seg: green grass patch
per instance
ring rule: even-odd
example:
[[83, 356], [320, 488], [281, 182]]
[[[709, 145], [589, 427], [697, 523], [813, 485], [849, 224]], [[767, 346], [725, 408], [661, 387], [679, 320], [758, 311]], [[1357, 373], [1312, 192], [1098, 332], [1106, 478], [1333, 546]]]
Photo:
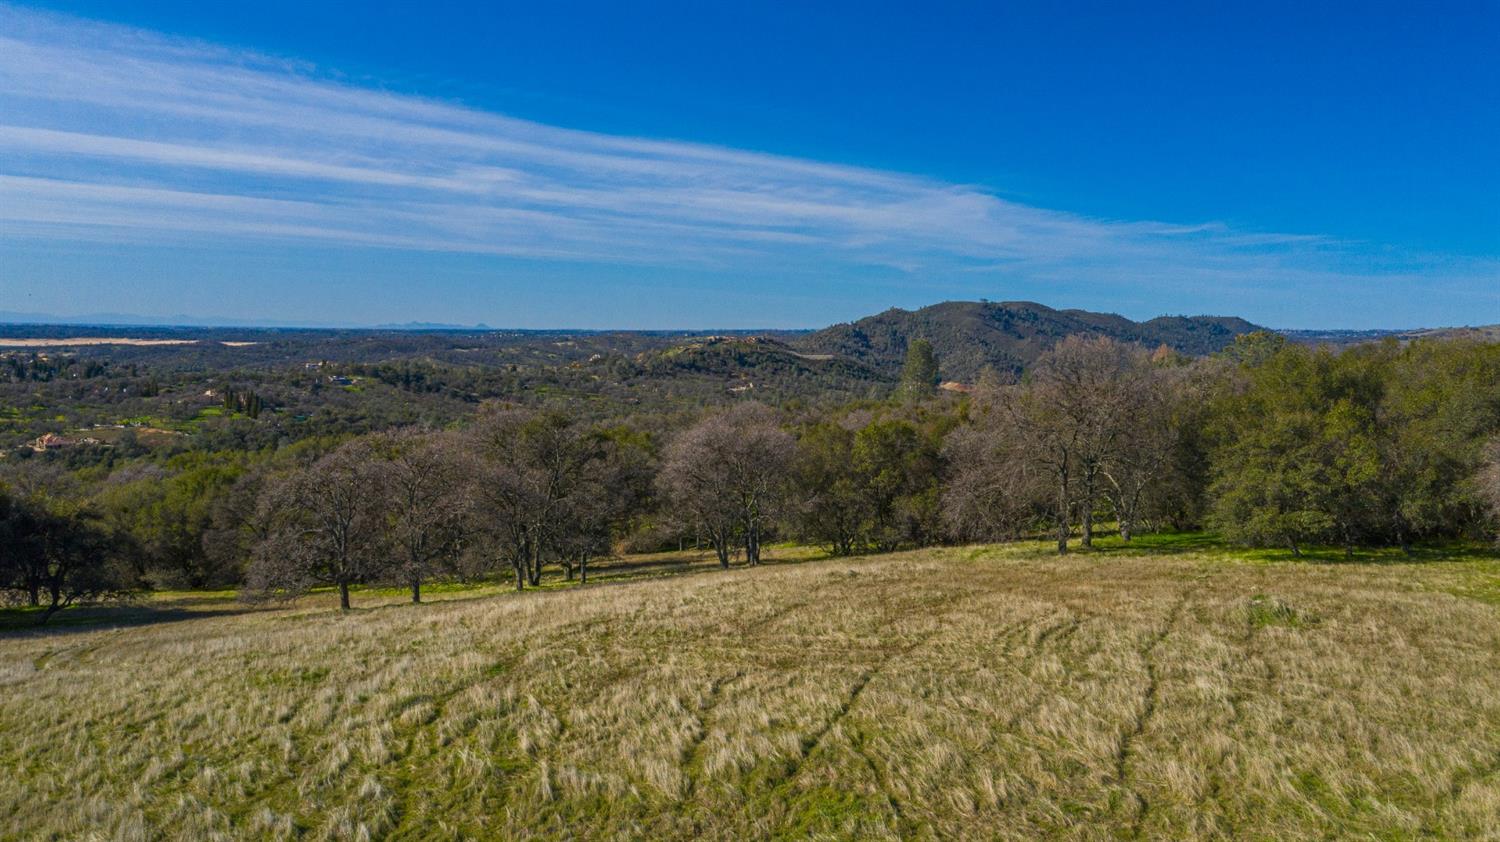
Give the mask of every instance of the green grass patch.
[[1316, 618], [1310, 617], [1299, 611], [1289, 603], [1280, 598], [1263, 594], [1255, 594], [1246, 605], [1246, 617], [1252, 627], [1261, 628], [1272, 626], [1298, 628], [1316, 623]]

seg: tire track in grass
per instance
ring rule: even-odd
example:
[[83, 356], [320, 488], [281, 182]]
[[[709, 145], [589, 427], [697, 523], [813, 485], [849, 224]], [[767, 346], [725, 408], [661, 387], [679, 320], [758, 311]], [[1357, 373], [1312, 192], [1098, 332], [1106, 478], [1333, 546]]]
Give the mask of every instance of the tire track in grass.
[[[392, 739], [395, 744], [388, 760], [366, 771], [387, 783], [393, 805], [388, 829], [382, 836], [399, 837], [406, 830], [419, 789], [408, 776], [412, 765], [436, 757], [470, 735], [485, 719], [481, 716], [472, 716], [445, 739], [438, 733], [450, 703], [461, 694], [513, 671], [525, 656], [525, 647], [513, 640], [509, 645], [496, 651], [494, 659], [473, 674], [456, 679], [446, 686], [430, 692], [412, 694], [397, 701], [392, 709]], [[257, 807], [273, 807], [281, 797], [294, 792], [298, 797], [294, 801], [302, 801], [301, 778], [289, 776], [246, 803], [243, 815], [250, 816]], [[409, 726], [399, 723], [400, 715], [422, 704], [432, 705], [431, 713]], [[387, 663], [378, 667], [366, 669], [359, 674], [368, 677], [390, 667]], [[587, 624], [591, 619], [562, 625], [561, 630]], [[293, 820], [301, 827], [302, 817], [293, 812]], [[424, 746], [419, 742], [425, 734], [432, 739]], [[341, 779], [353, 781], [354, 775], [340, 775]], [[294, 744], [303, 742], [293, 736]], [[393, 770], [394, 777], [386, 777]]]
[[1066, 609], [1068, 616], [1061, 621], [1048, 626], [1020, 656], [1007, 664], [1019, 677], [1035, 685], [1035, 689], [1028, 695], [1025, 704], [1016, 707], [1003, 725], [991, 729], [990, 736], [982, 749], [987, 750], [998, 743], [1002, 733], [1015, 733], [1022, 723], [1033, 718], [1046, 700], [1056, 694], [1056, 688], [1050, 689], [1035, 678], [1027, 668], [1039, 658], [1049, 643], [1059, 649], [1063, 643], [1077, 633], [1086, 619], [1093, 619], [1090, 615], [1068, 605]]
[[[781, 604], [762, 614], [744, 619], [738, 626], [741, 633], [755, 626], [765, 626], [799, 610], [816, 604], [824, 591], [835, 583], [826, 583], [804, 592], [802, 599]], [[595, 703], [617, 685], [650, 670], [649, 665], [624, 668], [615, 672], [611, 677], [592, 689], [584, 705]], [[439, 700], [435, 700], [435, 712], [423, 725], [440, 722], [447, 702], [458, 695], [495, 677], [498, 671], [493, 667], [485, 675], [442, 692]], [[549, 748], [525, 754], [526, 766], [533, 768], [553, 759], [559, 749], [560, 739]], [[447, 742], [449, 746], [467, 737], [482, 723], [484, 717], [471, 717], [465, 727], [451, 735]], [[590, 627], [598, 618], [589, 618], [562, 625], [555, 631], [562, 637], [571, 638], [570, 630]], [[523, 640], [518, 650], [503, 662], [503, 670], [512, 670], [524, 660], [527, 648]], [[643, 599], [629, 615], [631, 625], [637, 625], [651, 606]], [[569, 716], [560, 712], [555, 717], [559, 726], [559, 738], [568, 728]], [[716, 706], [724, 681], [711, 690], [712, 702], [707, 709]], [[425, 752], [422, 759], [428, 759], [440, 753], [437, 746]], [[413, 758], [409, 753], [400, 759], [405, 767]], [[412, 800], [408, 794], [402, 797], [403, 804]], [[706, 727], [697, 742], [707, 738]], [[403, 828], [405, 822], [398, 822], [397, 831]], [[411, 736], [414, 741], [421, 729], [419, 725], [419, 730]], [[513, 784], [518, 774], [510, 776]]]
[[[703, 724], [696, 739], [684, 754], [682, 766], [688, 775], [687, 793], [682, 800], [698, 788], [697, 777], [702, 776], [702, 760], [699, 756], [703, 745], [708, 738], [708, 722], [706, 718], [721, 700], [721, 691], [726, 684], [744, 677], [745, 673], [742, 669], [726, 680], [715, 680], [709, 691], [709, 701], [699, 711], [699, 722]], [[814, 734], [802, 741], [801, 756], [793, 762], [793, 767], [780, 780], [793, 780], [802, 763], [832, 727], [847, 713], [879, 666], [889, 660], [888, 655], [879, 660], [875, 668], [863, 672], [834, 715]], [[820, 601], [809, 597], [771, 611], [762, 617], [752, 618], [741, 624], [741, 630], [748, 630], [752, 626], [763, 628], [799, 610]], [[939, 601], [935, 599], [925, 602], [898, 615], [898, 620], [903, 620], [925, 606], [929, 606]], [[816, 588], [812, 593], [817, 594], [844, 582], [833, 582]], [[923, 638], [907, 650], [928, 640]], [[699, 769], [699, 774], [690, 773], [693, 768]]]
[[87, 658], [98, 650], [120, 638], [121, 628], [97, 630], [96, 639], [70, 646], [66, 645], [48, 650], [34, 660], [33, 667], [38, 673], [55, 661], [68, 665], [80, 665], [86, 663]]
[[[1237, 830], [1234, 814], [1226, 800], [1226, 782], [1222, 771], [1228, 758], [1227, 753], [1219, 758], [1219, 763], [1209, 771], [1209, 789], [1206, 803], [1217, 808], [1218, 812], [1217, 818], [1223, 823], [1225, 832], [1232, 834]], [[1245, 681], [1254, 681], [1269, 687], [1272, 681], [1272, 674], [1265, 665], [1256, 647], [1257, 627], [1246, 618], [1243, 624], [1244, 631], [1239, 640], [1241, 651], [1241, 664], [1246, 667], [1257, 662], [1261, 662], [1260, 675], [1247, 677]], [[1247, 695], [1234, 673], [1226, 673], [1231, 684], [1227, 699], [1230, 709], [1230, 716], [1223, 726], [1226, 736], [1231, 736], [1244, 723]]]
[[[949, 607], [935, 618], [930, 630], [906, 646], [888, 653], [858, 675], [842, 701], [823, 725], [803, 740], [801, 750], [778, 780], [773, 789], [785, 787], [796, 781], [809, 759], [821, 749], [827, 736], [848, 717], [872, 681], [881, 675], [893, 664], [906, 659], [938, 637], [946, 628], [950, 619], [969, 608], [971, 603], [998, 597], [1012, 597], [1007, 593], [985, 592], [950, 601], [945, 594], [912, 605], [896, 617], [899, 621], [913, 616], [923, 609], [945, 604]], [[852, 750], [864, 760], [874, 774], [876, 785], [902, 830], [910, 823], [891, 789], [889, 777], [879, 773], [878, 766], [863, 748], [864, 733], [855, 728], [850, 740]], [[1015, 626], [1023, 626], [1025, 621], [1018, 621]]]
[[[742, 668], [729, 675], [721, 675], [711, 682], [706, 698], [700, 701], [695, 715], [699, 725], [697, 734], [682, 751], [680, 765], [686, 780], [680, 801], [687, 801], [698, 787], [702, 761], [700, 756], [711, 729], [710, 723], [714, 712], [722, 700], [723, 692], [729, 685], [744, 677], [748, 673]], [[823, 582], [804, 592], [803, 599], [788, 601], [760, 614], [742, 618], [730, 639], [742, 640], [800, 610], [818, 605], [823, 592], [833, 587], [835, 583]], [[627, 681], [650, 671], [655, 665], [647, 663], [619, 670], [589, 694], [588, 698], [573, 706], [574, 710], [588, 707], [602, 698], [612, 689]], [[638, 610], [634, 616], [638, 619], [642, 612]]]
[[[814, 732], [802, 741], [802, 749], [799, 758], [795, 759], [791, 768], [783, 777], [783, 782], [795, 779], [802, 765], [814, 751], [818, 749], [826, 735], [848, 714], [872, 679], [894, 661], [907, 656], [928, 643], [942, 630], [947, 619], [969, 603], [976, 600], [979, 596], [970, 596], [962, 600], [949, 610], [938, 616], [932, 629], [907, 646], [879, 657], [874, 664], [861, 672], [832, 715]], [[913, 615], [917, 609], [912, 608], [899, 615], [899, 619], [904, 619]]]
[[684, 802], [692, 798], [703, 776], [702, 767], [703, 762], [702, 751], [709, 735], [710, 727], [709, 719], [716, 709], [721, 700], [723, 689], [728, 685], [744, 677], [746, 673], [742, 670], [737, 670], [732, 676], [716, 678], [712, 683], [706, 698], [696, 714], [699, 725], [698, 731], [695, 736], [683, 750], [681, 766], [685, 779], [684, 791], [678, 800]]
[[[394, 753], [387, 765], [393, 765], [401, 772], [409, 774], [412, 767], [424, 761], [438, 757], [461, 741], [468, 738], [483, 721], [483, 716], [471, 715], [454, 731], [445, 737], [439, 732], [449, 703], [460, 695], [512, 672], [524, 657], [524, 650], [509, 652], [483, 668], [478, 676], [463, 680], [440, 692], [428, 695], [423, 701], [433, 705], [432, 714], [405, 734], [405, 749]], [[412, 808], [419, 794], [419, 787], [409, 781], [392, 792], [395, 802], [388, 836], [401, 839], [409, 821], [419, 821]], [[430, 740], [424, 750], [418, 751], [418, 740], [430, 732]]]
[[1138, 806], [1130, 827], [1130, 839], [1140, 839], [1151, 810], [1150, 799], [1137, 787], [1131, 785], [1129, 778], [1129, 766], [1135, 743], [1144, 733], [1155, 713], [1159, 702], [1160, 684], [1159, 670], [1155, 658], [1155, 651], [1170, 633], [1176, 624], [1187, 599], [1186, 593], [1181, 593], [1172, 607], [1160, 631], [1152, 637], [1141, 651], [1141, 656], [1146, 666], [1147, 680], [1141, 713], [1137, 715], [1131, 729], [1122, 735], [1115, 759], [1115, 779], [1137, 802]]
[[[892, 790], [891, 780], [887, 770], [873, 758], [865, 747], [868, 738], [862, 729], [854, 727], [849, 729], [851, 750], [862, 759], [871, 773], [895, 820], [898, 831], [904, 833], [915, 829]], [[1078, 622], [1076, 618], [1050, 627], [1038, 638], [1036, 645], [1020, 659], [1020, 663], [1026, 663], [1035, 655], [1041, 643], [1061, 630], [1061, 636], [1065, 637], [1075, 630]], [[1013, 648], [1010, 644], [1023, 638], [1032, 618], [1017, 620], [1003, 628], [1001, 637], [1007, 642], [1007, 652]], [[906, 649], [898, 656], [894, 655], [886, 659], [879, 667], [883, 670], [895, 658], [908, 656], [942, 631], [941, 626]], [[957, 612], [956, 608], [944, 615], [940, 623]], [[988, 744], [993, 744], [998, 737], [992, 730]], [[982, 595], [991, 597], [1011, 595], [1001, 592]], [[983, 597], [976, 596], [964, 601], [974, 601]], [[1072, 626], [1062, 631], [1061, 626]]]
[[[1046, 685], [1032, 676], [1027, 667], [1035, 662], [1049, 646], [1055, 649], [1074, 636], [1088, 621], [1096, 619], [1098, 615], [1079, 605], [1063, 602], [1052, 605], [1051, 613], [1019, 620], [1006, 629], [1004, 636], [1008, 643], [1002, 658], [1007, 668], [1036, 686], [1027, 696], [1025, 703], [1017, 707], [1003, 723], [997, 722], [989, 729], [987, 738], [970, 753], [972, 757], [983, 757], [1001, 742], [1002, 735], [1017, 733], [1022, 723], [1034, 717], [1045, 701], [1058, 695], [1058, 687]], [[1029, 645], [1024, 643], [1028, 631], [1034, 622], [1052, 620]], [[1101, 647], [1102, 642], [1096, 638], [1091, 645], [1081, 651], [1085, 659]], [[1023, 643], [1026, 647], [1024, 651], [1018, 651]]]
[[[704, 745], [711, 734], [715, 713], [731, 685], [748, 674], [751, 668], [742, 665], [729, 674], [727, 670], [712, 681], [706, 694], [696, 694], [684, 700], [683, 708], [697, 718], [698, 727], [690, 742], [680, 750], [678, 764], [684, 779], [678, 802], [687, 802], [695, 792], [701, 792], [705, 783], [702, 773]], [[530, 765], [553, 764], [561, 765], [570, 755], [563, 737], [580, 713], [609, 695], [611, 691], [652, 672], [656, 663], [629, 663], [628, 658], [606, 672], [582, 691], [583, 695], [571, 703], [566, 689], [559, 698], [548, 698], [565, 708], [557, 713], [560, 729], [556, 739], [534, 752], [529, 761]], [[754, 651], [754, 640], [772, 635], [771, 627], [790, 615], [826, 604], [825, 592], [847, 586], [845, 582], [824, 580], [810, 584], [796, 595], [800, 598], [773, 601], [757, 612], [741, 612], [727, 628], [707, 635], [713, 639], [735, 641], [738, 647]], [[643, 604], [630, 614], [632, 624], [637, 624], [648, 615], [650, 606]], [[706, 635], [697, 623], [693, 623], [697, 636], [677, 642], [691, 647]], [[712, 617], [723, 615], [722, 606], [715, 607], [706, 603], [696, 603], [699, 608], [710, 608]], [[627, 642], [626, 636], [614, 638], [617, 645]], [[741, 598], [743, 594], [731, 593], [728, 598]], [[733, 657], [734, 652], [725, 652], [725, 658]], [[644, 634], [651, 629], [636, 629]]]

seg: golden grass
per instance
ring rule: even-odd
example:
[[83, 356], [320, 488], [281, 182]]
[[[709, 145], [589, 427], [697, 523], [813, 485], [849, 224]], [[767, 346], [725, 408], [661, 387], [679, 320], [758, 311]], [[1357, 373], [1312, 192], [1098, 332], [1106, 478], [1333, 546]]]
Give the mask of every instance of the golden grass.
[[20, 838], [138, 839], [289, 838], [335, 839], [552, 838], [1500, 838], [1500, 614], [1468, 589], [1495, 578], [1495, 561], [1338, 565], [1244, 563], [1204, 557], [1030, 556], [1015, 549], [959, 548], [409, 605], [390, 604], [343, 615], [312, 604], [111, 630], [70, 630], [0, 637], [0, 836]]

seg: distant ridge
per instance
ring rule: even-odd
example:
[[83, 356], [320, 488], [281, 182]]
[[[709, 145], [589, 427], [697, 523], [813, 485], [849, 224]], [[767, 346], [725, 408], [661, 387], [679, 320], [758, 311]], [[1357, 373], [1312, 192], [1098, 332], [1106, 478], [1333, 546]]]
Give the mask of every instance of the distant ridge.
[[1072, 335], [1104, 336], [1153, 348], [1163, 345], [1186, 355], [1206, 355], [1224, 348], [1239, 335], [1263, 329], [1241, 318], [1214, 316], [1163, 316], [1139, 323], [1118, 315], [1078, 310], [1058, 310], [1033, 302], [974, 302], [950, 301], [911, 311], [895, 308], [873, 316], [817, 331], [795, 342], [803, 350], [844, 356], [890, 373], [900, 368], [909, 342], [922, 337], [934, 344], [943, 378], [970, 383], [988, 366], [1001, 374], [1018, 374], [1064, 337]]
[[[370, 325], [261, 320], [186, 315], [157, 317], [102, 312], [78, 316], [0, 311], [0, 336], [11, 338], [51, 338], [104, 335], [140, 338], [216, 337], [269, 342], [286, 333], [322, 342], [319, 353], [336, 355], [340, 335], [362, 333], [404, 337], [399, 355], [431, 352], [463, 337], [478, 337], [481, 345], [530, 337], [616, 337], [615, 346], [635, 355], [647, 349], [666, 352], [678, 345], [689, 352], [679, 357], [664, 356], [652, 364], [666, 369], [724, 373], [732, 358], [745, 372], [765, 367], [811, 377], [836, 373], [841, 377], [887, 380], [897, 377], [910, 340], [921, 337], [935, 344], [943, 379], [972, 384], [987, 367], [1002, 375], [1019, 375], [1062, 338], [1076, 334], [1106, 336], [1152, 349], [1163, 345], [1188, 356], [1205, 356], [1226, 347], [1238, 334], [1269, 329], [1297, 343], [1341, 347], [1390, 338], [1402, 343], [1417, 340], [1500, 341], [1500, 325], [1382, 330], [1275, 330], [1232, 316], [1160, 316], [1140, 323], [1116, 314], [1053, 308], [1034, 302], [948, 301], [914, 310], [896, 309], [819, 330], [674, 328], [511, 328], [416, 321]], [[704, 344], [715, 337], [761, 338], [765, 343]]]
[[390, 323], [374, 325], [371, 329], [378, 330], [419, 331], [490, 331], [491, 327], [483, 323], [479, 323], [471, 326], [467, 325], [411, 321], [404, 323]]

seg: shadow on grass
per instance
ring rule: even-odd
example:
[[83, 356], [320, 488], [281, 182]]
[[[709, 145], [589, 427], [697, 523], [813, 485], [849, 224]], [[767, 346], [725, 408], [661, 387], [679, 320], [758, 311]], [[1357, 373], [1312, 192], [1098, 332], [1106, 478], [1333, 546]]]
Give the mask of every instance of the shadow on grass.
[[56, 613], [43, 624], [38, 624], [43, 612], [39, 609], [0, 609], [0, 637], [19, 636], [33, 637], [62, 635], [124, 627], [150, 625], [196, 619], [244, 614], [257, 609], [249, 606], [236, 607], [232, 602], [219, 608], [206, 609], [186, 607], [180, 604], [166, 605], [152, 605], [136, 602], [130, 603], [80, 606], [62, 610]]
[[1472, 541], [1449, 541], [1415, 545], [1406, 549], [1395, 547], [1356, 547], [1351, 552], [1342, 547], [1319, 546], [1303, 547], [1299, 555], [1286, 548], [1254, 548], [1235, 545], [1210, 532], [1186, 532], [1182, 533], [1148, 533], [1135, 536], [1127, 543], [1117, 535], [1096, 536], [1092, 549], [1078, 548], [1078, 552], [1108, 556], [1191, 555], [1237, 561], [1321, 564], [1409, 564], [1463, 561], [1500, 560], [1500, 550], [1487, 543]]
[[[40, 626], [41, 608], [0, 608], [0, 639], [11, 636], [46, 636], [269, 611], [285, 611], [294, 609], [335, 610], [336, 590], [322, 586], [294, 599], [240, 602], [236, 591], [185, 591], [159, 592], [129, 601], [71, 607], [58, 612]], [[590, 564], [588, 587], [724, 572], [712, 551], [689, 550], [680, 552], [601, 559]], [[503, 573], [477, 580], [434, 582], [424, 587], [424, 606], [515, 594], [510, 577]], [[353, 613], [410, 606], [405, 587], [375, 586], [352, 587]], [[769, 567], [801, 564], [830, 558], [827, 554], [813, 548], [780, 546], [768, 547], [760, 565]], [[577, 578], [570, 580], [556, 567], [550, 568], [539, 586], [528, 586], [523, 593], [550, 593], [584, 586]], [[741, 559], [731, 563], [730, 571], [749, 568]]]
[[[1304, 548], [1300, 557], [1285, 549], [1257, 549], [1234, 546], [1210, 532], [1140, 533], [1127, 543], [1116, 534], [1097, 534], [1090, 549], [1070, 542], [1070, 557], [1130, 558], [1188, 556], [1200, 559], [1258, 563], [1353, 564], [1397, 565], [1465, 561], [1500, 561], [1496, 547], [1478, 542], [1452, 542], [1415, 546], [1406, 552], [1398, 548], [1358, 549], [1349, 557], [1342, 548], [1320, 547]], [[38, 625], [39, 609], [0, 609], [0, 636], [59, 634], [296, 608], [333, 609], [333, 605], [309, 605], [310, 601], [335, 598], [332, 588], [320, 588], [301, 598], [285, 602], [241, 603], [233, 592], [171, 592], [132, 602], [69, 608], [53, 616], [46, 625]], [[724, 572], [711, 550], [684, 551], [601, 559], [591, 564], [587, 588]], [[516, 594], [506, 574], [475, 581], [434, 582], [424, 590], [424, 606]], [[849, 560], [880, 555], [875, 552], [836, 557], [819, 548], [779, 545], [769, 548], [760, 565], [768, 567], [792, 566], [841, 558]], [[386, 609], [407, 605], [404, 588], [369, 586], [354, 588], [355, 611]], [[1041, 559], [1055, 556], [1051, 540], [1027, 539], [989, 546], [990, 550], [1002, 548], [1005, 555]], [[567, 579], [560, 569], [550, 569], [539, 586], [528, 586], [523, 593], [552, 593], [586, 586], [578, 579]], [[749, 569], [743, 560], [735, 559], [729, 571]], [[360, 604], [362, 597], [375, 597], [380, 602]]]
[[1148, 533], [1135, 535], [1128, 543], [1117, 535], [1095, 536], [1093, 547], [1083, 551], [1104, 554], [1156, 555], [1229, 553], [1232, 549], [1214, 534], [1205, 532], [1184, 532], [1180, 533]]
[[[618, 557], [596, 561], [590, 565], [588, 586], [651, 580], [686, 575], [696, 575], [752, 569], [742, 558], [733, 558], [728, 569], [722, 567], [712, 550], [685, 550], [677, 552], [655, 554], [645, 557]], [[836, 558], [817, 548], [780, 545], [765, 549], [759, 566], [774, 567], [797, 565]], [[577, 579], [569, 580], [554, 569], [537, 590], [574, 588], [581, 584]], [[846, 557], [855, 558], [874, 553]]]

